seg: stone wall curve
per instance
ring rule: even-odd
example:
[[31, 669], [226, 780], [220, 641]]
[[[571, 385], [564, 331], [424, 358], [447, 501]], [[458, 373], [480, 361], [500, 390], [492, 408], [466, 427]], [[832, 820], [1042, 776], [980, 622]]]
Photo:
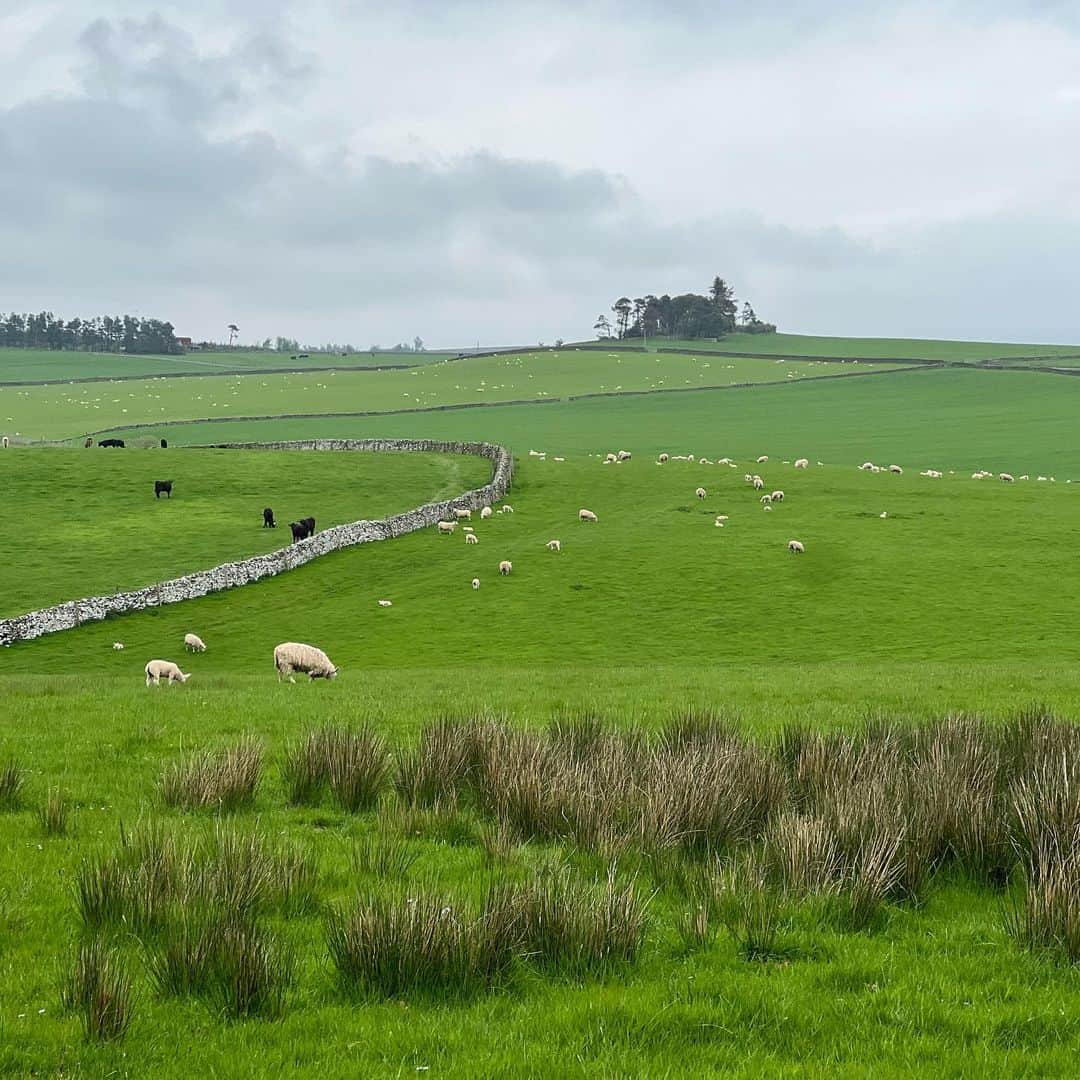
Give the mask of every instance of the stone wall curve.
[[228, 563], [135, 590], [68, 601], [0, 621], [0, 644], [5, 646], [120, 614], [187, 600], [252, 583], [301, 566], [331, 552], [364, 543], [394, 538], [452, 518], [454, 509], [475, 510], [504, 498], [513, 480], [513, 459], [508, 450], [498, 444], [410, 439], [319, 439], [281, 442], [223, 443], [202, 447], [213, 449], [260, 449], [284, 451], [450, 453], [482, 457], [492, 463], [491, 481], [482, 487], [381, 520], [362, 520], [331, 527], [309, 538], [271, 552]]

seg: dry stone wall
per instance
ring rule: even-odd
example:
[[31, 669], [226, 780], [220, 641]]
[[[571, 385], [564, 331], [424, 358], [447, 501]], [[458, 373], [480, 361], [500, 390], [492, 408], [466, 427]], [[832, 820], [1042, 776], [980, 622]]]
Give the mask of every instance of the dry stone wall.
[[476, 509], [504, 498], [513, 480], [513, 458], [505, 448], [494, 444], [391, 439], [345, 440], [322, 439], [290, 442], [215, 444], [214, 449], [262, 449], [282, 451], [359, 452], [413, 452], [475, 455], [492, 462], [492, 479], [487, 485], [441, 502], [430, 503], [383, 520], [363, 520], [328, 528], [305, 540], [265, 554], [230, 563], [132, 591], [74, 600], [0, 621], [0, 645], [8, 645], [115, 615], [179, 602], [255, 582], [301, 566], [331, 552], [359, 544], [388, 539], [434, 525], [439, 521], [452, 518], [454, 509]]

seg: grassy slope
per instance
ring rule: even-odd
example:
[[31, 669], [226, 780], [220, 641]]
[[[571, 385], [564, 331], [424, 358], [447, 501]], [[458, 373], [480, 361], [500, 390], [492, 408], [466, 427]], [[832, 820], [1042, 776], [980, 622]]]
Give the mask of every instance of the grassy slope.
[[[317, 462], [259, 452], [201, 451], [130, 451], [28, 449], [10, 453], [5, 462], [5, 497], [33, 521], [35, 543], [17, 545], [0, 564], [0, 618], [68, 599], [140, 586], [283, 546], [290, 541], [288, 521], [314, 515], [320, 528], [364, 518], [380, 517], [486, 483], [490, 467], [478, 460], [439, 455], [326, 455]], [[153, 498], [155, 479], [174, 480], [173, 498]], [[262, 529], [262, 508], [273, 506], [280, 526], [275, 530]]]
[[752, 359], [703, 359], [675, 354], [652, 357], [570, 350], [506, 356], [472, 358], [405, 371], [315, 373], [135, 381], [111, 384], [63, 385], [30, 388], [0, 387], [0, 423], [29, 439], [70, 437], [119, 425], [171, 419], [348, 411], [390, 411], [475, 402], [534, 400], [580, 394], [678, 387], [722, 386], [734, 383], [794, 380], [817, 374], [835, 374], [835, 366], [803, 362], [781, 363]]

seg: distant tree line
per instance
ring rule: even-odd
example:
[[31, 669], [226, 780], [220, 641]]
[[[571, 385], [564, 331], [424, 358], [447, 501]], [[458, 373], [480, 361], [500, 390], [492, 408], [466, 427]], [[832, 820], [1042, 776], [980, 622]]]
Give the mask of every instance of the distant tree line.
[[170, 322], [127, 315], [64, 319], [46, 311], [38, 314], [13, 312], [6, 315], [0, 312], [0, 345], [36, 349], [105, 352], [125, 352], [145, 354], [170, 354], [183, 352]]
[[719, 338], [734, 332], [755, 333], [771, 333], [776, 331], [776, 325], [761, 321], [748, 301], [739, 308], [733, 289], [725, 280], [717, 275], [706, 295], [692, 294], [655, 296], [651, 294], [638, 298], [620, 297], [612, 306], [614, 322], [602, 313], [593, 328], [600, 339], [622, 339], [664, 337], [682, 339]]

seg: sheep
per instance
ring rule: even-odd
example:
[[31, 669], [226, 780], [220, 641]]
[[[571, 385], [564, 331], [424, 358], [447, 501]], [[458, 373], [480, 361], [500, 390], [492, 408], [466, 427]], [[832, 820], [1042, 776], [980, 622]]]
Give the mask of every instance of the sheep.
[[761, 496], [760, 502], [763, 504], [770, 504], [773, 500], [773, 496], [768, 493]]
[[773, 509], [771, 504], [767, 503], [763, 505], [762, 509], [765, 511], [770, 511]]
[[480, 585], [480, 579], [475, 576], [472, 580], [471, 584], [474, 591], [479, 589]]
[[794, 461], [794, 469], [807, 469], [809, 464], [809, 460], [805, 458], [801, 458]]
[[276, 522], [274, 518], [273, 508], [267, 507], [263, 511], [263, 528], [276, 528]]
[[705, 499], [707, 496], [706, 490], [702, 487], [698, 487], [695, 492], [697, 498], [701, 500]]
[[1022, 481], [1025, 481], [1029, 480], [1029, 475], [1027, 474], [1023, 474], [1018, 478]]
[[185, 674], [174, 662], [158, 659], [149, 661], [144, 668], [146, 676], [146, 686], [159, 685], [160, 679], [164, 677], [169, 684], [176, 682], [185, 683], [191, 674]]
[[618, 461], [618, 456], [614, 453], [608, 453], [605, 457], [603, 463], [606, 464], [614, 463]]
[[744, 481], [747, 483], [752, 483], [754, 478], [752, 474], [744, 474]]
[[1046, 481], [1047, 477], [1042, 475], [1038, 475], [1040, 476], [1037, 476], [1037, 481]]
[[154, 487], [155, 493], [155, 498], [160, 498], [160, 494], [165, 493], [171, 500], [171, 494], [173, 483], [173, 481], [159, 481], [155, 481]]
[[457, 521], [439, 521], [437, 525], [438, 534], [452, 534], [457, 528]]
[[467, 545], [473, 545], [478, 544], [479, 540], [475, 533], [466, 533], [465, 536], [465, 541]]
[[508, 576], [512, 571], [512, 563], [508, 560], [502, 560], [499, 564], [499, 573], [503, 576]]
[[729, 457], [724, 457], [717, 460], [717, 465], [734, 466], [734, 462]]
[[587, 522], [598, 523], [598, 516], [590, 510], [583, 508], [579, 510], [579, 522]]
[[777, 502], [783, 502], [785, 496], [784, 491], [778, 490], [771, 493], [772, 501]]
[[550, 539], [545, 546], [552, 552], [561, 552], [561, 543], [559, 539]]
[[621, 461], [627, 461], [631, 460], [632, 456], [631, 452], [620, 450], [617, 455], [617, 459]]
[[875, 468], [874, 464], [870, 461], [866, 461], [857, 468], [862, 471], [873, 471]]
[[476, 530], [471, 526], [462, 526], [463, 532], [468, 533], [472, 533]]
[[886, 519], [888, 515], [886, 514], [888, 513], [883, 511], [879, 516], [880, 519]]
[[666, 452], [660, 454], [658, 458], [658, 463], [660, 464], [667, 463], [670, 459], [670, 455]]
[[114, 651], [122, 651], [125, 647], [122, 642], [117, 641], [113, 643], [112, 647]]
[[787, 547], [788, 551], [794, 554], [801, 554], [805, 553], [805, 546], [799, 541], [794, 539], [789, 541]]
[[388, 599], [382, 599], [378, 600], [379, 607], [387, 608], [392, 606], [392, 601]]
[[556, 456], [552, 459], [556, 462], [565, 462], [565, 458], [566, 457]]
[[505, 504], [499, 508], [499, 514], [513, 514], [514, 510], [512, 506]]
[[715, 520], [717, 524], [722, 524], [729, 520], [729, 516], [724, 514], [718, 515]]
[[1014, 483], [1014, 478], [1012, 474], [1006, 473], [1004, 472], [999, 474], [999, 479], [1003, 482], [1010, 483]]
[[903, 470], [901, 466], [895, 464], [891, 464], [888, 468], [888, 471], [893, 474], [899, 475], [903, 475]]
[[470, 509], [465, 509], [455, 508], [453, 511], [454, 516], [458, 521], [467, 520], [471, 520], [472, 513]]
[[767, 463], [769, 459], [768, 455], [762, 455], [757, 458], [756, 461], [757, 464]]
[[752, 482], [755, 490], [763, 490], [764, 486], [764, 482], [760, 476], [754, 476]]
[[337, 675], [340, 669], [334, 665], [323, 651], [317, 648], [303, 643], [285, 642], [276, 646], [274, 650], [274, 664], [278, 674], [279, 683], [285, 677], [291, 683], [295, 683], [293, 672], [308, 673], [310, 681], [321, 677], [332, 681]]
[[0, 448], [6, 449], [9, 448], [9, 437], [5, 435], [0, 440]]
[[491, 506], [484, 506], [480, 512], [480, 516], [481, 520], [485, 520], [491, 517], [493, 513]]
[[206, 652], [206, 646], [199, 636], [193, 633], [187, 633], [184, 638], [185, 647], [192, 652]]

